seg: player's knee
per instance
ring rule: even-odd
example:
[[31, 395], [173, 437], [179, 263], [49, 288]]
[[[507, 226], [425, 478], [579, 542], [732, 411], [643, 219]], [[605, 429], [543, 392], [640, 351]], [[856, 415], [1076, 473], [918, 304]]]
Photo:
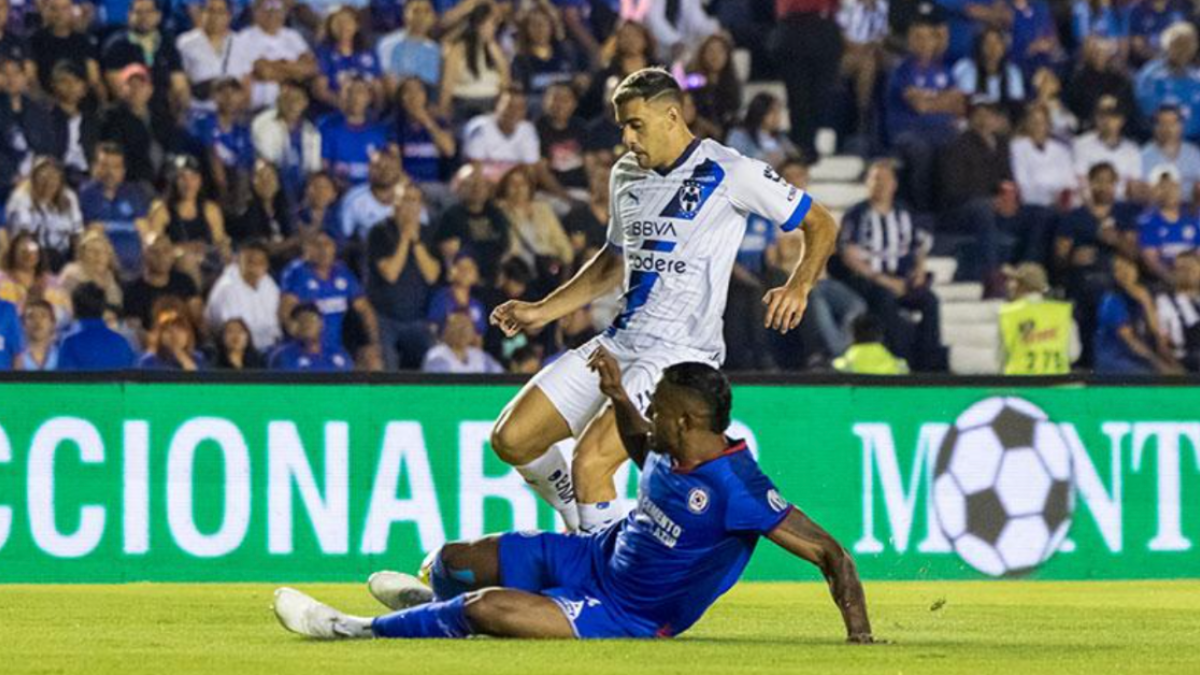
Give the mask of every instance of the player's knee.
[[506, 418], [502, 418], [492, 429], [490, 440], [492, 449], [501, 460], [512, 466], [521, 466], [534, 460], [537, 456], [531, 456], [533, 451], [519, 432]]
[[429, 583], [438, 601], [448, 600], [473, 590], [478, 582], [469, 564], [469, 546], [465, 544], [452, 543], [446, 545], [434, 556], [429, 571]]

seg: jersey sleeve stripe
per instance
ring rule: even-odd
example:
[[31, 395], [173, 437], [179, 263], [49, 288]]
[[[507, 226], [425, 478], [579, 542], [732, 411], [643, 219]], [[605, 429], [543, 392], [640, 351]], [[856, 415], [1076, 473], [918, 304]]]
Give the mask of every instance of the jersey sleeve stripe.
[[811, 207], [812, 203], [811, 195], [805, 192], [793, 213], [781, 226], [782, 231], [789, 232], [800, 226]]

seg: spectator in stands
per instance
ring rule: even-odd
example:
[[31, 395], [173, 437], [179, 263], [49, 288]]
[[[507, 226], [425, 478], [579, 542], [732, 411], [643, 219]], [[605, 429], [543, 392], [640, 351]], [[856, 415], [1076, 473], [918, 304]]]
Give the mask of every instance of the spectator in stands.
[[485, 305], [475, 294], [475, 289], [480, 280], [478, 266], [474, 259], [466, 253], [459, 253], [447, 275], [447, 285], [434, 292], [429, 302], [428, 319], [435, 326], [442, 326], [449, 315], [456, 312], [466, 312], [472, 320], [479, 335], [483, 335], [487, 329], [487, 314]]
[[158, 180], [163, 159], [167, 150], [177, 146], [176, 135], [179, 128], [168, 110], [151, 107], [154, 88], [149, 73], [143, 65], [134, 63], [124, 68], [117, 77], [119, 88], [115, 90], [117, 102], [102, 115], [99, 136], [101, 140], [119, 144], [123, 150], [130, 180], [150, 187]]
[[587, 260], [604, 245], [610, 213], [610, 200], [609, 187], [611, 167], [596, 163], [588, 173], [588, 197], [586, 201], [575, 202], [562, 220], [563, 228], [571, 243], [577, 267]]
[[381, 122], [374, 121], [370, 116], [371, 90], [369, 83], [356, 74], [345, 74], [340, 91], [340, 111], [323, 118], [319, 124], [322, 144], [322, 155], [324, 166], [343, 186], [358, 186], [367, 180], [371, 155], [393, 145], [395, 141], [393, 129]]
[[207, 365], [201, 353], [196, 350], [196, 333], [191, 323], [185, 315], [170, 311], [164, 311], [158, 315], [155, 328], [156, 338], [154, 342], [155, 349], [144, 354], [138, 361], [138, 368], [145, 370], [172, 370], [192, 372], [203, 369]]
[[204, 311], [204, 301], [194, 280], [188, 275], [176, 269], [179, 251], [169, 238], [162, 234], [152, 233], [146, 239], [142, 275], [124, 285], [124, 316], [131, 328], [148, 332], [154, 324], [155, 309], [161, 299], [168, 296], [177, 299], [185, 305], [190, 325], [200, 326]]
[[248, 241], [240, 247], [236, 264], [227, 267], [210, 292], [205, 317], [210, 326], [223, 326], [234, 320], [242, 322], [251, 335], [253, 345], [266, 352], [279, 341], [282, 335], [279, 316], [280, 289], [270, 274], [268, 246], [260, 241]]
[[1142, 178], [1142, 165], [1141, 154], [1136, 144], [1123, 136], [1125, 118], [1116, 99], [1111, 97], [1102, 97], [1095, 107], [1095, 130], [1076, 138], [1072, 152], [1074, 157], [1076, 174], [1082, 184], [1092, 167], [1102, 162], [1111, 164], [1118, 173], [1118, 194], [1120, 198], [1135, 201], [1146, 201], [1146, 190]]
[[987, 28], [977, 36], [972, 55], [959, 60], [954, 66], [953, 74], [956, 85], [967, 97], [983, 96], [999, 104], [1010, 114], [1020, 111], [1026, 98], [1024, 78], [1020, 69], [1010, 59], [1006, 34], [1001, 29]]
[[191, 94], [174, 36], [160, 30], [162, 15], [155, 0], [132, 0], [128, 2], [128, 28], [115, 31], [105, 39], [100, 55], [100, 63], [110, 90], [117, 93], [122, 87], [122, 72], [130, 65], [141, 65], [148, 70], [155, 94], [150, 103], [156, 115], [171, 117], [173, 112], [186, 112], [190, 104]]
[[318, 231], [326, 232], [338, 240], [344, 239], [337, 202], [339, 195], [332, 177], [326, 172], [320, 171], [309, 176], [305, 184], [303, 198], [298, 207], [295, 220], [298, 232], [303, 238]]
[[492, 188], [479, 167], [468, 165], [459, 170], [457, 177], [459, 202], [445, 211], [439, 224], [436, 237], [439, 255], [445, 261], [451, 261], [464, 249], [469, 249], [479, 263], [479, 270], [486, 283], [495, 278], [501, 259], [509, 249], [509, 219], [492, 199]]
[[1047, 112], [1050, 121], [1051, 133], [1054, 137], [1069, 144], [1073, 138], [1079, 126], [1079, 121], [1063, 101], [1061, 97], [1062, 84], [1057, 75], [1049, 67], [1044, 67], [1037, 70], [1034, 74], [1031, 81], [1034, 91], [1031, 104], [1041, 107]]
[[575, 90], [567, 84], [553, 84], [546, 90], [542, 116], [535, 122], [542, 156], [537, 168], [538, 181], [543, 190], [565, 200], [580, 198], [587, 189], [587, 176], [583, 144], [586, 134], [586, 128], [582, 120], [576, 115], [578, 100]]
[[149, 232], [149, 199], [140, 184], [126, 181], [125, 155], [121, 146], [111, 142], [102, 142], [97, 147], [92, 169], [92, 180], [82, 185], [79, 194], [81, 213], [87, 228], [97, 228], [103, 230], [112, 243], [122, 270], [131, 272], [140, 268], [142, 236]]
[[1115, 101], [1124, 118], [1130, 119], [1137, 113], [1131, 81], [1117, 58], [1116, 52], [1108, 42], [1094, 38], [1090, 38], [1082, 44], [1080, 62], [1068, 81], [1064, 96], [1065, 102], [1079, 120], [1086, 123], [1094, 119], [1097, 106], [1101, 99], [1110, 97]]
[[58, 272], [71, 257], [72, 244], [83, 231], [83, 222], [78, 200], [73, 190], [67, 186], [64, 171], [61, 164], [55, 158], [41, 157], [34, 161], [29, 177], [18, 184], [11, 194], [5, 208], [5, 229], [0, 231], [4, 237], [26, 231], [35, 235], [51, 271]]
[[0, 198], [6, 201], [13, 187], [28, 170], [33, 158], [36, 145], [44, 145], [44, 140], [47, 114], [45, 109], [29, 95], [29, 82], [22, 61], [9, 58], [0, 49]]
[[516, 53], [512, 59], [511, 83], [524, 91], [531, 102], [532, 116], [537, 117], [541, 112], [541, 103], [549, 86], [556, 84], [573, 84], [577, 79], [576, 63], [565, 42], [564, 30], [552, 5], [547, 3], [532, 6], [518, 18]]
[[422, 371], [429, 373], [475, 374], [493, 374], [505, 372], [503, 367], [490, 355], [479, 347], [480, 339], [471, 317], [465, 312], [456, 312], [449, 315], [442, 326], [440, 342], [433, 347], [426, 353], [422, 366]]
[[[1200, 245], [1200, 221], [1194, 213], [1183, 208], [1179, 173], [1172, 165], [1162, 165], [1151, 170], [1150, 183], [1153, 194], [1152, 206], [1139, 218], [1136, 236], [1143, 267], [1155, 279], [1169, 285], [1173, 283], [1174, 262], [1179, 256], [1193, 253]], [[1128, 236], [1135, 236], [1131, 231]]]
[[1194, 254], [1181, 256], [1176, 260], [1173, 288], [1169, 291], [1157, 293], [1155, 300], [1159, 325], [1167, 337], [1174, 357], [1190, 372], [1200, 372], [1200, 257]]
[[395, 190], [392, 215], [372, 227], [367, 237], [368, 272], [367, 281], [367, 295], [378, 318], [381, 350], [385, 370], [416, 370], [432, 343], [432, 335], [425, 319], [429, 293], [441, 273], [441, 263], [428, 246], [429, 236], [421, 228], [422, 195], [418, 186], [409, 184]]
[[84, 73], [76, 64], [65, 60], [59, 62], [50, 73], [53, 99], [46, 129], [47, 135], [43, 141], [45, 154], [51, 155], [61, 163], [71, 184], [76, 185], [88, 174], [88, 161], [99, 138], [101, 120], [94, 106], [86, 99], [88, 91]]
[[[295, 261], [284, 271], [281, 287], [280, 313], [281, 321], [292, 315], [292, 310], [300, 303], [315, 302], [320, 309], [324, 326], [324, 343], [340, 350], [343, 346], [343, 324], [348, 313], [353, 308], [364, 325], [367, 336], [367, 344], [363, 350], [377, 348], [379, 332], [374, 311], [367, 299], [357, 278], [346, 265], [337, 260], [335, 241], [325, 233], [316, 233], [304, 242], [304, 257]], [[295, 335], [294, 329], [289, 328], [288, 333]]]
[[1189, 19], [1190, 9], [1177, 0], [1141, 0], [1128, 7], [1127, 14], [1128, 29], [1130, 38], [1130, 59], [1133, 65], [1138, 66], [1159, 56], [1162, 50], [1160, 37], [1169, 26]]
[[857, 132], [866, 133], [873, 115], [873, 101], [879, 76], [885, 66], [885, 43], [889, 36], [889, 0], [846, 0], [841, 3], [837, 16], [837, 21], [842, 30], [844, 51], [841, 67], [843, 75], [851, 82], [858, 119]]
[[256, 162], [252, 188], [251, 202], [245, 213], [231, 222], [230, 233], [232, 240], [238, 245], [251, 240], [259, 240], [265, 242], [269, 248], [272, 260], [292, 260], [299, 254], [300, 246], [293, 223], [294, 214], [286, 195], [282, 191], [278, 174], [272, 164], [261, 159]]
[[526, 345], [514, 351], [508, 365], [508, 372], [511, 374], [532, 375], [541, 370], [544, 364], [537, 350], [532, 345]]
[[403, 7], [404, 17], [403, 28], [383, 36], [378, 42], [377, 55], [388, 84], [388, 91], [395, 91], [401, 81], [415, 76], [427, 87], [434, 91], [439, 85], [441, 75], [442, 55], [438, 43], [430, 37], [437, 22], [437, 13], [431, 0], [406, 0]]
[[[25, 26], [23, 12], [25, 7], [13, 8], [10, 0], [0, 0], [0, 59], [11, 60], [19, 64], [24, 72], [32, 72], [33, 68], [30, 46], [25, 33]], [[19, 5], [25, 4], [19, 1]]]
[[[835, 87], [842, 57], [842, 37], [834, 17], [838, 7], [837, 0], [776, 0], [776, 32], [771, 36], [773, 57], [781, 78], [787, 87], [787, 98], [791, 121], [791, 137], [807, 158], [817, 157], [815, 142], [816, 129], [827, 124], [834, 97], [828, 95]], [[946, 85], [951, 85], [947, 72]]]
[[253, 7], [253, 25], [237, 33], [230, 51], [230, 74], [236, 77], [248, 77], [252, 84], [250, 100], [250, 109], [256, 111], [269, 106], [278, 96], [278, 83], [290, 79], [305, 81], [317, 74], [317, 63], [312, 51], [298, 32], [285, 26], [286, 8], [284, 0], [255, 0]]
[[1008, 301], [1000, 308], [999, 319], [1000, 343], [999, 361], [1000, 371], [1007, 375], [1062, 375], [1070, 372], [1072, 363], [1080, 356], [1080, 345], [1078, 328], [1072, 317], [1073, 311], [1071, 303], [1045, 297], [1050, 288], [1045, 268], [1038, 263], [1026, 262], [1014, 268], [1006, 266]]
[[891, 353], [884, 343], [884, 330], [879, 320], [871, 314], [863, 314], [854, 321], [852, 329], [853, 335], [853, 342], [843, 355], [833, 361], [834, 369], [842, 373], [861, 375], [901, 375], [910, 373], [907, 362]]
[[[893, 71], [888, 84], [885, 104], [888, 129], [892, 146], [896, 149], [905, 165], [904, 183], [907, 200], [915, 210], [922, 213], [931, 212], [934, 206], [934, 167], [939, 148], [953, 140], [957, 122], [965, 106], [965, 97], [954, 85], [951, 73], [941, 62], [940, 19], [939, 14], [926, 12], [917, 16], [908, 31], [909, 56]], [[796, 134], [797, 106], [792, 106], [793, 138]], [[806, 157], [814, 157], [809, 139], [809, 146], [800, 146]], [[820, 89], [804, 95], [823, 97]], [[807, 64], [798, 64], [798, 68], [808, 68]], [[789, 92], [789, 104], [795, 99]], [[807, 109], [811, 104], [800, 107]]]
[[[532, 272], [519, 258], [508, 258], [503, 261], [495, 275], [495, 283], [480, 288], [480, 296], [484, 301], [489, 314], [502, 303], [514, 299], [532, 301], [538, 298], [531, 289]], [[523, 332], [511, 337], [506, 337], [498, 327], [489, 325], [488, 330], [484, 337], [485, 350], [495, 358], [503, 362], [511, 359], [515, 351], [523, 347], [530, 346], [536, 351], [539, 359], [552, 351], [549, 344], [552, 332], [544, 329]]]
[[485, 114], [492, 109], [503, 91], [509, 87], [510, 77], [507, 57], [496, 38], [497, 19], [495, 6], [485, 3], [477, 3], [471, 11], [462, 30], [457, 37], [444, 43], [444, 60], [439, 101], [440, 114], [460, 124], [476, 116]]
[[15, 235], [4, 253], [3, 264], [0, 268], [0, 300], [12, 302], [21, 312], [29, 301], [40, 299], [50, 302], [56, 308], [56, 315], [62, 320], [69, 318], [71, 312], [69, 294], [63, 291], [57, 278], [49, 269], [48, 263], [42, 255], [36, 236], [26, 230]]
[[179, 36], [176, 43], [181, 60], [181, 65], [190, 86], [192, 100], [199, 105], [210, 107], [211, 87], [215, 82], [230, 77], [238, 77], [245, 72], [241, 65], [233, 62], [233, 46], [236, 35], [230, 30], [231, 20], [231, 3], [227, 0], [204, 0], [202, 4], [198, 2], [188, 6], [198, 8], [199, 16], [195, 28]]
[[1154, 118], [1153, 136], [1141, 149], [1142, 166], [1145, 173], [1144, 178], [1148, 179], [1150, 170], [1163, 165], [1173, 166], [1180, 173], [1182, 193], [1186, 202], [1195, 203], [1200, 194], [1200, 151], [1195, 144], [1183, 139], [1183, 122], [1181, 110], [1173, 106], [1165, 106], [1156, 111]]
[[1179, 374], [1183, 371], [1170, 352], [1170, 347], [1159, 328], [1154, 305], [1147, 289], [1140, 283], [1137, 265], [1122, 257], [1115, 257], [1113, 263], [1114, 288], [1103, 296], [1098, 313], [1098, 327], [1094, 338], [1095, 372], [1105, 374]]
[[1112, 0], [1073, 0], [1073, 33], [1076, 45], [1090, 39], [1098, 41], [1107, 49], [1112, 51], [1122, 63], [1126, 62], [1128, 54], [1128, 26], [1117, 3]]
[[1058, 32], [1050, 5], [1046, 0], [1010, 0], [1009, 4], [1012, 14], [1012, 38], [1011, 53], [1013, 59], [1027, 77], [1042, 68], [1056, 69], [1061, 67], [1066, 56], [1059, 41]]
[[350, 5], [339, 5], [324, 19], [323, 30], [324, 37], [317, 49], [318, 74], [313, 83], [313, 96], [319, 102], [330, 107], [339, 107], [341, 87], [351, 79], [359, 79], [366, 83], [373, 102], [382, 103], [384, 99], [384, 88], [383, 75], [375, 52], [367, 46], [366, 37], [359, 24], [358, 12]]
[[17, 357], [24, 351], [23, 334], [20, 316], [17, 307], [12, 303], [0, 299], [0, 371], [13, 370]]
[[24, 349], [18, 355], [13, 364], [14, 370], [29, 371], [53, 371], [58, 369], [59, 353], [56, 316], [54, 307], [44, 300], [32, 300], [26, 305], [22, 314]]
[[277, 170], [283, 191], [292, 203], [299, 203], [307, 177], [323, 168], [321, 135], [317, 128], [306, 116], [310, 103], [307, 90], [302, 83], [292, 80], [281, 81], [279, 96], [274, 107], [266, 109], [255, 117], [251, 125], [251, 136], [254, 148], [259, 158], [271, 163]]
[[357, 186], [346, 192], [341, 204], [340, 215], [340, 236], [343, 241], [351, 241], [363, 239], [371, 227], [393, 215], [396, 187], [401, 183], [403, 175], [399, 158], [395, 148], [390, 147], [371, 155], [367, 170], [367, 184]]
[[269, 360], [269, 366], [272, 370], [293, 371], [350, 371], [353, 363], [348, 353], [339, 344], [331, 344], [324, 338], [328, 334], [323, 314], [313, 302], [305, 302], [294, 305], [289, 314], [292, 335], [294, 339], [284, 344], [273, 352]]
[[1034, 103], [1026, 109], [1019, 136], [1011, 142], [1012, 173], [1023, 203], [1053, 209], [1067, 210], [1074, 207], [1077, 202], [1079, 183], [1074, 171], [1074, 164], [1069, 146], [1051, 136], [1051, 125], [1048, 111]]
[[252, 335], [246, 323], [241, 318], [234, 318], [225, 322], [218, 331], [217, 352], [215, 367], [224, 370], [259, 370], [265, 366], [264, 358], [253, 342]]
[[218, 252], [223, 256], [229, 249], [224, 217], [217, 203], [204, 197], [204, 185], [199, 163], [192, 156], [177, 156], [172, 162], [166, 175], [166, 188], [162, 197], [152, 204], [149, 217], [151, 231], [166, 234], [172, 242], [183, 249], [182, 269], [199, 281], [201, 263], [212, 252]]
[[724, 33], [715, 33], [704, 39], [697, 50], [688, 68], [688, 79], [684, 85], [695, 100], [698, 115], [721, 129], [720, 138], [736, 122], [741, 108], [742, 88], [733, 64], [733, 44]]
[[202, 112], [192, 122], [190, 131], [194, 144], [204, 152], [210, 180], [217, 199], [227, 214], [240, 214], [248, 203], [250, 178], [255, 158], [254, 148], [246, 112], [246, 92], [239, 79], [225, 78], [214, 83], [211, 88], [216, 108], [214, 112]]
[[33, 33], [29, 43], [37, 82], [43, 92], [54, 92], [53, 72], [60, 63], [68, 64], [72, 73], [78, 73], [84, 85], [80, 100], [84, 98], [88, 89], [103, 102], [106, 94], [101, 77], [96, 44], [91, 36], [79, 28], [73, 21], [75, 7], [71, 0], [45, 0], [38, 4], [43, 26]]
[[88, 282], [77, 286], [71, 294], [76, 320], [73, 330], [64, 337], [59, 349], [58, 370], [63, 371], [81, 371], [116, 370], [132, 368], [136, 361], [136, 355], [126, 338], [110, 328], [105, 317], [108, 306], [105, 290], [96, 284]]
[[664, 63], [685, 62], [694, 55], [705, 38], [721, 30], [720, 24], [706, 12], [702, 0], [680, 0], [676, 2], [655, 2], [650, 4], [643, 20], [654, 36], [658, 46], [657, 59]]
[[[1087, 197], [1083, 206], [1077, 208], [1062, 219], [1058, 226], [1054, 247], [1054, 259], [1057, 276], [1075, 305], [1075, 318], [1082, 336], [1095, 335], [1097, 311], [1101, 297], [1110, 283], [1112, 256], [1117, 255], [1136, 256], [1136, 247], [1131, 251], [1123, 233], [1136, 227], [1138, 208], [1133, 204], [1116, 202], [1117, 173], [1110, 163], [1099, 163], [1089, 171]], [[1093, 341], [1089, 339], [1084, 341], [1078, 367], [1086, 369], [1093, 364]]]
[[475, 117], [465, 127], [463, 133], [463, 153], [465, 159], [479, 163], [486, 178], [496, 182], [513, 166], [536, 164], [540, 157], [540, 145], [536, 129], [527, 119], [527, 98], [521, 90], [507, 89], [497, 100], [495, 113]]
[[504, 175], [497, 187], [496, 202], [508, 221], [511, 244], [509, 253], [523, 260], [534, 269], [540, 280], [557, 286], [563, 268], [572, 264], [574, 260], [574, 251], [556, 214], [548, 203], [535, 197], [533, 181], [529, 167], [518, 166], [511, 169]]
[[1149, 62], [1137, 74], [1135, 85], [1136, 98], [1142, 113], [1146, 118], [1150, 118], [1162, 105], [1173, 105], [1178, 106], [1185, 120], [1184, 135], [1190, 139], [1200, 139], [1200, 76], [1194, 64], [1199, 46], [1196, 29], [1191, 23], [1181, 22], [1173, 25], [1163, 33], [1164, 55]]
[[449, 192], [441, 181], [443, 165], [453, 159], [457, 151], [457, 143], [448, 121], [438, 116], [429, 104], [426, 90], [419, 79], [411, 77], [401, 81], [396, 91], [397, 106], [395, 132], [405, 175], [418, 184], [440, 205], [449, 199]]
[[[845, 269], [843, 280], [867, 302], [869, 308], [884, 324], [890, 347], [919, 371], [944, 370], [946, 366], [944, 349], [941, 342], [938, 299], [932, 292], [924, 261], [931, 246], [930, 236], [915, 223], [912, 213], [896, 200], [897, 182], [894, 168], [889, 160], [872, 162], [867, 174], [868, 200], [852, 208], [844, 217], [838, 258]], [[921, 316], [915, 326], [901, 313], [904, 309], [917, 311]]]
[[773, 95], [767, 92], [762, 92], [755, 95], [749, 104], [742, 122], [730, 132], [726, 142], [731, 147], [749, 157], [761, 160], [773, 166], [779, 166], [788, 158], [800, 156], [799, 150], [781, 129], [783, 109], [781, 102]]
[[724, 130], [712, 121], [699, 115], [693, 92], [689, 90], [683, 90], [681, 98], [681, 107], [682, 119], [689, 130], [693, 133], [696, 138], [719, 140], [724, 136]]
[[638, 70], [657, 64], [655, 41], [648, 28], [638, 21], [626, 20], [619, 24], [610, 37], [606, 40], [601, 52], [602, 69], [592, 78], [591, 84], [581, 100], [581, 113], [586, 119], [603, 115], [608, 111], [612, 90], [627, 76]]

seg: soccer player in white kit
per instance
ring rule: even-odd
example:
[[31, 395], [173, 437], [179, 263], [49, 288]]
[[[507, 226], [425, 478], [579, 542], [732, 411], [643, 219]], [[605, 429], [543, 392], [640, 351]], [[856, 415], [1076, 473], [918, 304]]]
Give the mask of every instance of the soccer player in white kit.
[[[723, 315], [731, 273], [749, 212], [776, 222], [786, 232], [802, 226], [807, 252], [784, 285], [765, 294], [765, 326], [785, 333], [799, 324], [810, 293], [835, 245], [838, 227], [833, 217], [804, 191], [783, 181], [769, 165], [746, 157], [714, 141], [695, 138], [683, 120], [681, 87], [665, 69], [649, 68], [631, 74], [614, 91], [613, 102], [627, 152], [614, 167], [610, 183], [610, 216], [606, 246], [570, 280], [539, 302], [508, 301], [495, 309], [490, 320], [510, 336], [527, 329], [538, 329], [586, 305], [624, 283], [623, 309], [608, 329], [585, 345], [568, 353], [534, 376], [499, 416], [491, 436], [492, 449], [560, 513], [570, 530], [597, 531], [619, 518], [613, 476], [626, 458], [613, 416], [598, 388], [599, 377], [586, 364], [597, 345], [602, 345], [620, 362], [624, 386], [643, 414], [661, 371], [674, 363], [697, 361], [719, 367], [724, 358]], [[571, 469], [555, 444], [573, 435], [578, 439]]]

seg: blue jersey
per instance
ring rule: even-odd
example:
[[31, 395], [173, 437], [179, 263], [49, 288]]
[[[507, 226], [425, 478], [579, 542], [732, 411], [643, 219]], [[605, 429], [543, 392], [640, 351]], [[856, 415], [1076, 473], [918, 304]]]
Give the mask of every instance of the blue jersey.
[[235, 122], [228, 128], [221, 128], [216, 112], [205, 112], [197, 115], [192, 119], [190, 132], [195, 142], [204, 148], [213, 150], [219, 162], [227, 168], [244, 169], [248, 170], [253, 168], [256, 156], [249, 125], [241, 122]]
[[1138, 221], [1139, 237], [1139, 246], [1144, 250], [1153, 250], [1158, 253], [1163, 263], [1170, 268], [1178, 256], [1195, 251], [1200, 245], [1200, 223], [1195, 216], [1184, 214], [1174, 221], [1168, 220], [1161, 211], [1154, 209], [1143, 215]]
[[322, 344], [321, 350], [315, 353], [306, 350], [300, 342], [292, 341], [281, 346], [270, 355], [269, 368], [273, 370], [290, 371], [307, 371], [316, 372], [347, 371], [351, 369], [352, 361], [348, 354], [341, 348]]
[[0, 300], [0, 370], [11, 370], [15, 357], [23, 351], [23, 333], [19, 316], [15, 305], [9, 302]]
[[386, 149], [388, 145], [394, 143], [394, 135], [391, 128], [381, 123], [368, 123], [361, 125], [350, 124], [341, 113], [336, 113], [322, 119], [319, 125], [322, 142], [322, 157], [330, 171], [338, 178], [356, 185], [367, 181], [371, 155]]
[[322, 76], [327, 78], [330, 91], [339, 92], [345, 79], [354, 76], [358, 76], [370, 81], [380, 78], [382, 74], [378, 60], [374, 52], [370, 51], [360, 51], [347, 55], [343, 55], [335, 48], [325, 46], [318, 48], [317, 55], [318, 67]]
[[750, 559], [760, 537], [776, 528], [791, 510], [741, 440], [719, 457], [687, 472], [676, 470], [670, 457], [652, 452], [646, 458], [639, 487], [637, 508], [621, 523], [600, 534], [593, 556], [600, 589], [627, 616], [652, 623], [658, 636], [676, 635], [688, 629], [722, 595], [736, 583]]
[[322, 315], [324, 323], [323, 345], [340, 349], [343, 345], [342, 328], [345, 316], [354, 302], [363, 295], [361, 285], [350, 269], [340, 262], [335, 263], [327, 278], [320, 277], [311, 265], [301, 259], [289, 265], [284, 271], [281, 292], [295, 296], [302, 302], [314, 302]]

